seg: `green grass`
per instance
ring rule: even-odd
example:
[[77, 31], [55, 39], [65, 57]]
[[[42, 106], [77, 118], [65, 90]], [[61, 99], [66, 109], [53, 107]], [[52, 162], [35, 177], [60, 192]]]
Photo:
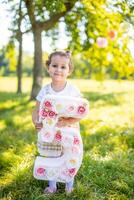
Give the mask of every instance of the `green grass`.
[[116, 82], [118, 81], [106, 81], [101, 84], [95, 81], [81, 80], [70, 80], [80, 88], [84, 95], [90, 102], [90, 113], [88, 117], [81, 121], [81, 132], [84, 144], [84, 156], [82, 165], [75, 180], [75, 190], [70, 196], [66, 196], [64, 190], [64, 184], [59, 184], [59, 191], [56, 195], [47, 197], [43, 195], [43, 189], [47, 184], [47, 182], [35, 180], [32, 175], [33, 165], [36, 154], [36, 140], [37, 136], [31, 121], [31, 113], [35, 102], [29, 102], [30, 80], [24, 78], [24, 83], [27, 87], [22, 91], [27, 92], [22, 95], [18, 95], [14, 93], [16, 83], [14, 78], [1, 78], [0, 83], [0, 165], [0, 200], [42, 200], [46, 199], [61, 200], [65, 199], [80, 200], [134, 200], [134, 82], [126, 81]]

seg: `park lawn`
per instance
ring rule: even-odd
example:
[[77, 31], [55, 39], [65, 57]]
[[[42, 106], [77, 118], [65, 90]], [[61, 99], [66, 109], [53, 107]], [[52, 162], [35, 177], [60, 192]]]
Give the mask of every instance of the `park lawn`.
[[32, 174], [34, 160], [37, 153], [36, 150], [36, 144], [37, 136], [31, 121], [31, 113], [35, 102], [29, 102], [29, 93], [31, 85], [30, 79], [25, 79], [27, 87], [24, 94], [20, 95], [15, 94], [15, 83], [16, 79], [12, 78], [1, 78], [0, 83], [0, 165], [0, 200], [41, 200], [46, 199], [61, 200], [65, 199], [80, 200], [134, 200], [134, 108], [134, 82], [130, 81], [106, 81], [102, 83], [86, 80], [69, 80], [80, 88], [84, 95], [90, 102], [90, 113], [88, 117], [81, 121], [81, 132], [84, 144], [84, 156], [82, 165], [75, 180], [75, 187], [74, 191], [70, 196], [66, 196], [64, 189], [64, 184], [59, 184], [59, 192], [53, 196], [47, 196], [43, 195], [43, 189], [47, 184], [47, 182], [35, 180]]

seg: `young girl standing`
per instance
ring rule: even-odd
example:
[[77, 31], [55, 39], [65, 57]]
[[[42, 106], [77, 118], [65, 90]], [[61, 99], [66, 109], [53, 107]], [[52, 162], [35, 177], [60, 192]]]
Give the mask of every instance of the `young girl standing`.
[[[71, 56], [69, 52], [58, 51], [51, 53], [46, 63], [47, 69], [48, 72], [51, 78], [51, 83], [48, 84], [43, 87], [40, 91], [36, 98], [36, 106], [32, 114], [32, 119], [34, 124], [37, 131], [40, 131], [43, 126], [42, 123], [38, 123], [39, 115], [39, 111], [40, 103], [43, 97], [48, 94], [64, 96], [79, 97], [81, 97], [80, 91], [74, 86], [73, 85], [68, 83], [66, 78], [70, 75], [73, 70], [72, 62], [71, 60]], [[64, 127], [68, 125], [74, 124], [78, 126], [79, 126], [79, 119], [73, 118], [66, 118], [60, 117], [56, 125], [58, 127]], [[55, 193], [57, 190], [56, 181], [55, 181], [50, 180], [49, 183], [48, 187], [45, 188], [44, 192], [47, 193]], [[75, 181], [71, 180], [73, 181], [67, 182], [65, 187], [66, 193], [71, 193], [73, 190], [73, 182]]]

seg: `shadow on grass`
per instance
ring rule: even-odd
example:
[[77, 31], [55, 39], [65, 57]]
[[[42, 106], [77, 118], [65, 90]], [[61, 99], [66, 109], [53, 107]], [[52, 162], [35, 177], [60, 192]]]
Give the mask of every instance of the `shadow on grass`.
[[11, 101], [22, 100], [22, 98], [23, 98], [27, 97], [27, 93], [18, 94], [13, 92], [0, 92], [0, 97], [1, 95], [0, 102], [3, 102], [11, 100]]
[[[14, 200], [38, 200], [51, 199], [55, 200], [72, 199], [88, 200], [91, 199], [95, 200], [114, 199], [133, 199], [134, 195], [134, 172], [133, 168], [134, 164], [134, 127], [129, 128], [120, 126], [112, 128], [105, 124], [100, 126], [96, 131], [92, 132], [92, 128], [101, 124], [101, 120], [89, 121], [87, 123], [81, 122], [81, 132], [83, 137], [84, 147], [84, 157], [82, 166], [79, 171], [75, 181], [75, 190], [69, 197], [65, 196], [64, 190], [62, 184], [60, 184], [60, 193], [54, 196], [44, 197], [43, 194], [43, 189], [47, 184], [47, 182], [35, 180], [32, 175], [33, 163], [35, 154], [34, 150], [35, 146], [34, 142], [36, 141], [36, 136], [31, 126], [32, 125], [30, 119], [26, 119], [27, 114], [29, 116], [32, 109], [32, 104], [27, 102], [27, 95], [17, 97], [16, 94], [4, 93], [5, 97], [3, 97], [3, 107], [1, 106], [3, 110], [0, 117], [4, 120], [5, 126], [1, 129], [0, 144], [1, 177], [3, 180], [3, 187], [1, 184], [0, 193], [0, 198]], [[85, 93], [91, 102], [95, 102], [100, 99], [107, 103], [117, 105], [120, 103], [112, 93], [103, 95], [99, 93]], [[7, 109], [7, 110], [3, 108], [10, 98], [12, 102]], [[117, 96], [123, 95], [120, 92]], [[16, 102], [16, 105], [11, 104]], [[7, 177], [9, 173], [11, 176]], [[13, 95], [12, 99], [10, 95]], [[11, 178], [11, 180], [7, 181]]]
[[4, 106], [2, 107], [0, 107], [0, 113], [7, 112], [5, 111], [9, 112], [13, 110], [17, 107], [24, 106], [28, 105], [30, 103], [29, 98], [27, 94], [19, 94], [8, 92], [0, 92], [0, 97], [1, 95], [0, 101], [1, 105], [3, 102]]
[[[16, 174], [14, 171], [14, 176], [12, 182], [1, 187], [1, 193], [0, 197], [2, 198], [6, 197], [12, 200], [23, 200], [21, 199], [30, 200], [35, 200], [37, 199], [42, 200], [46, 198], [55, 200], [72, 199], [76, 199], [85, 200], [92, 199], [96, 200], [101, 199], [133, 199], [134, 191], [133, 192], [134, 180], [134, 170], [133, 172], [134, 160], [133, 161], [134, 152], [132, 151], [124, 150], [117, 152], [117, 144], [114, 144], [113, 148], [105, 149], [106, 145], [108, 145], [112, 137], [105, 133], [100, 134], [99, 132], [89, 136], [85, 139], [84, 143], [86, 147], [82, 166], [76, 178], [75, 183], [75, 188], [74, 193], [72, 193], [70, 197], [67, 197], [64, 192], [64, 187], [60, 186], [60, 192], [53, 196], [49, 196], [45, 197], [43, 194], [43, 189], [47, 184], [47, 182], [35, 180], [32, 175], [33, 165], [33, 157], [29, 158], [30, 159], [30, 164], [22, 170], [22, 164], [20, 164], [20, 168], [16, 168]], [[123, 133], [117, 134], [113, 133], [113, 137], [117, 135], [120, 137], [123, 137]], [[105, 160], [105, 157], [112, 152], [112, 156]], [[95, 151], [96, 157], [92, 155], [94, 155], [93, 148], [98, 149]], [[103, 147], [106, 151], [104, 155], [103, 151]], [[126, 139], [122, 138], [122, 142]], [[23, 162], [25, 163], [26, 156]]]
[[[100, 194], [100, 199], [111, 199], [133, 199], [134, 195], [134, 169], [133, 171], [134, 163], [134, 127], [130, 127], [132, 128], [118, 126], [113, 128], [106, 126], [101, 126], [97, 131], [93, 133], [85, 134], [84, 127], [82, 132], [84, 145], [84, 158], [80, 176], [80, 180], [84, 181], [85, 185], [95, 189], [96, 193]], [[94, 198], [99, 200], [99, 195], [98, 198]]]
[[[134, 149], [134, 127], [122, 126], [121, 125], [119, 126], [112, 127], [100, 120], [93, 121], [91, 120], [85, 120], [84, 122], [80, 124], [81, 130], [81, 134], [83, 138], [85, 149], [86, 150], [91, 150], [88, 148], [93, 148], [95, 143], [99, 148], [99, 146], [100, 144], [104, 146], [107, 144], [107, 146], [113, 150], [115, 143], [120, 149], [120, 145], [126, 145], [128, 149], [129, 148], [130, 148]], [[94, 127], [98, 127], [97, 130], [96, 130], [92, 132], [93, 128]], [[108, 150], [109, 149], [106, 149], [106, 154]], [[101, 150], [100, 152], [102, 152]]]
[[3, 121], [4, 126], [5, 127], [0, 130], [3, 132], [5, 132], [11, 129], [13, 129], [15, 133], [16, 131], [19, 132], [21, 128], [22, 131], [24, 127], [28, 125], [29, 121], [30, 122], [32, 126], [31, 116], [30, 119], [27, 119], [29, 115], [30, 117], [32, 112], [34, 102], [30, 102], [27, 95], [25, 94], [17, 95], [19, 94], [11, 93], [0, 93], [1, 97], [0, 115], [0, 119]]
[[[32, 200], [36, 199], [35, 196], [38, 197], [41, 193], [44, 186], [44, 182], [42, 181], [38, 181], [34, 179], [32, 174], [33, 168], [33, 158], [31, 157], [30, 163], [26, 167], [24, 163], [20, 163], [20, 165], [18, 168], [16, 167], [16, 173], [11, 171], [12, 175], [13, 176], [11, 181], [8, 183], [2, 186], [1, 187], [0, 197], [2, 198], [5, 197], [8, 199], [17, 200], [23, 199], [28, 200]], [[22, 170], [22, 165], [24, 164], [24, 168]], [[24, 161], [26, 158], [25, 156]], [[14, 167], [15, 169], [15, 166], [13, 166]], [[28, 160], [27, 162], [29, 162]]]
[[[1, 103], [1, 108], [0, 117], [1, 121], [0, 132], [1, 132], [0, 137], [0, 150], [1, 154], [0, 161], [0, 167], [1, 169], [8, 168], [12, 165], [12, 157], [14, 154], [17, 155], [24, 153], [24, 150], [27, 144], [31, 145], [37, 136], [36, 137], [36, 132], [33, 127], [31, 119], [32, 118], [28, 116], [31, 116], [32, 108], [33, 107], [32, 102], [28, 102], [27, 99], [28, 99], [27, 95], [19, 95], [19, 96], [13, 93], [1, 93], [1, 96], [3, 100]], [[4, 157], [8, 160], [4, 162]], [[8, 104], [10, 98], [11, 102], [11, 103]]]
[[[134, 131], [134, 127], [127, 129], [127, 133], [125, 128], [121, 127], [117, 127], [113, 128], [106, 126], [99, 128], [95, 133], [84, 134], [84, 127], [82, 132], [84, 144], [84, 157], [82, 166], [79, 171], [75, 181], [75, 188], [74, 193], [72, 193], [70, 197], [67, 197], [64, 192], [64, 188], [63, 184], [60, 184], [59, 192], [54, 196], [46, 197], [49, 199], [57, 200], [68, 199], [76, 199], [85, 200], [92, 199], [96, 200], [101, 199], [133, 199], [134, 193], [133, 189], [134, 183], [134, 173], [133, 169], [134, 163], [134, 151], [132, 143], [129, 141], [132, 140], [133, 142], [134, 137], [133, 133]], [[15, 167], [15, 164], [11, 166], [15, 168], [13, 175], [14, 175], [12, 182], [1, 187], [1, 198], [7, 197], [13, 200], [35, 200], [37, 199], [42, 200], [47, 198], [43, 196], [43, 189], [47, 184], [47, 182], [35, 180], [32, 175], [34, 155], [29, 158], [30, 162], [26, 158], [27, 156], [23, 155], [23, 164], [20, 163], [19, 167]], [[30, 163], [28, 165], [26, 168], [24, 163]], [[27, 138], [26, 142], [28, 143], [31, 141]], [[20, 142], [16, 137], [16, 143]], [[22, 165], [24, 164], [24, 169], [23, 169]]]
[[100, 100], [103, 101], [104, 104], [115, 105], [119, 105], [120, 103], [119, 98], [124, 94], [126, 94], [122, 92], [114, 94], [115, 93], [110, 93], [104, 94], [97, 92], [84, 92], [83, 94], [85, 98], [86, 98], [90, 101], [89, 102], [93, 103], [91, 102], [96, 102]]

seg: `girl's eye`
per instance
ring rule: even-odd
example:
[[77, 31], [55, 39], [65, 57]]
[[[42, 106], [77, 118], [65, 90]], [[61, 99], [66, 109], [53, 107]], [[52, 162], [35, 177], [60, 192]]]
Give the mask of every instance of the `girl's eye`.
[[67, 67], [63, 66], [60, 68], [64, 69]]
[[54, 64], [54, 65], [51, 66], [55, 68], [58, 66]]

